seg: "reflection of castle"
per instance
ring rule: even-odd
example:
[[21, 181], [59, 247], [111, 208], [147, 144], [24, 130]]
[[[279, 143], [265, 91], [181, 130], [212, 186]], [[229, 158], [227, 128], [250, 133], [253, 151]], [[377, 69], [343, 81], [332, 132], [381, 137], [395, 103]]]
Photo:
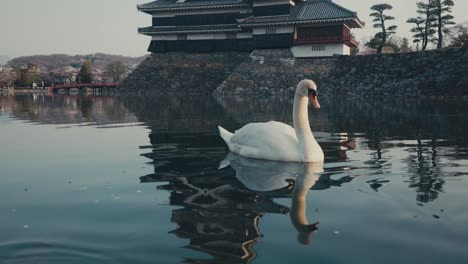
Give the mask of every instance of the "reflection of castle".
[[204, 261], [192, 259], [185, 260], [190, 263], [250, 263], [256, 256], [253, 246], [260, 235], [257, 227], [259, 219], [262, 215], [250, 215], [244, 216], [237, 214], [218, 214], [210, 215], [203, 211], [195, 210], [182, 209], [173, 211], [172, 220], [181, 227], [171, 232], [181, 238], [191, 239], [188, 248], [207, 253], [214, 257], [213, 259]]
[[181, 238], [190, 239], [188, 248], [210, 254], [215, 259], [207, 260], [186, 260], [190, 263], [249, 263], [256, 255], [253, 246], [260, 236], [258, 221], [265, 213], [277, 213], [284, 214], [288, 212], [288, 208], [273, 202], [273, 197], [286, 196], [290, 190], [286, 189], [268, 193], [258, 193], [245, 188], [232, 173], [224, 171], [216, 171], [216, 168], [210, 168], [214, 171], [206, 171], [202, 174], [188, 176], [181, 176], [168, 178], [166, 174], [156, 174], [141, 177], [142, 182], [170, 182], [157, 188], [170, 191], [170, 204], [184, 207], [173, 211], [171, 221], [178, 224], [179, 228], [170, 232]]

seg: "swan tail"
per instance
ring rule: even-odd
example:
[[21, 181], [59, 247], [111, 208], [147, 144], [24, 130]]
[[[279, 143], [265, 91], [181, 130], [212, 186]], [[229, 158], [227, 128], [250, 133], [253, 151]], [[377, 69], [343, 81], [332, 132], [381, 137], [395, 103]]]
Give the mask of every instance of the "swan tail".
[[219, 131], [221, 138], [225, 141], [229, 148], [230, 149], [231, 149], [231, 145], [230, 142], [233, 135], [234, 134], [230, 132], [220, 126], [218, 126]]
[[218, 170], [225, 168], [231, 165], [230, 158], [231, 154], [232, 156], [231, 151], [225, 158], [224, 160], [223, 160], [219, 163]]

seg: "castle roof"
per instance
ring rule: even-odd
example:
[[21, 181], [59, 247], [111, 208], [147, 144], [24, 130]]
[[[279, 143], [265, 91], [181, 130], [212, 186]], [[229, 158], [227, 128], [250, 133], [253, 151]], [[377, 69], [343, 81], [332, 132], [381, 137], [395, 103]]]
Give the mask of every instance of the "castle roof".
[[255, 17], [251, 16], [239, 21], [241, 27], [249, 27], [270, 25], [293, 24], [320, 23], [335, 22], [347, 22], [349, 26], [359, 28], [364, 27], [364, 23], [358, 19], [357, 13], [349, 10], [329, 0], [309, 0], [307, 1], [296, 1], [296, 5], [291, 9], [291, 13], [287, 15], [271, 16]]
[[156, 27], [150, 26], [152, 27], [139, 28], [138, 31], [139, 33], [147, 35], [172, 34], [198, 33], [205, 33], [228, 32], [239, 32], [243, 30], [236, 24], [227, 25], [223, 24], [224, 25], [207, 25], [185, 26], [176, 26]]
[[247, 7], [250, 5], [244, 0], [158, 0], [149, 3], [138, 5], [137, 8], [138, 10], [149, 13], [153, 12], [162, 11], [178, 10], [191, 9], [208, 9], [212, 8], [235, 7]]

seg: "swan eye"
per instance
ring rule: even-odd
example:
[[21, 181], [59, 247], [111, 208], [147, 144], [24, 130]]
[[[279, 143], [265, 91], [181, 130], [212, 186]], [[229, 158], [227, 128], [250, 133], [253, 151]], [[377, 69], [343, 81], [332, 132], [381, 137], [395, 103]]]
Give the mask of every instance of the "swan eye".
[[317, 96], [317, 91], [315, 90], [316, 89], [308, 88], [308, 96], [312, 96], [311, 95], [315, 97]]

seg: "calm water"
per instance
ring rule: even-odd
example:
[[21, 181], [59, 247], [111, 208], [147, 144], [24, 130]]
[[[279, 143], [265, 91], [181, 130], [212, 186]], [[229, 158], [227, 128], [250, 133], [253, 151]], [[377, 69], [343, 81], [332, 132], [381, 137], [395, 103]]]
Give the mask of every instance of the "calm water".
[[[0, 96], [0, 263], [348, 263], [468, 263], [468, 103], [461, 101], [419, 101], [322, 98], [322, 110], [311, 112], [311, 122], [314, 132], [326, 155], [325, 163], [307, 166], [244, 159], [229, 155], [215, 128], [219, 124], [232, 130], [254, 121], [277, 120], [290, 123], [292, 102], [288, 100], [260, 98], [172, 98], [132, 97], [123, 99], [95, 97]], [[315, 222], [320, 222], [316, 231], [312, 230]], [[340, 142], [348, 143], [346, 148]]]

